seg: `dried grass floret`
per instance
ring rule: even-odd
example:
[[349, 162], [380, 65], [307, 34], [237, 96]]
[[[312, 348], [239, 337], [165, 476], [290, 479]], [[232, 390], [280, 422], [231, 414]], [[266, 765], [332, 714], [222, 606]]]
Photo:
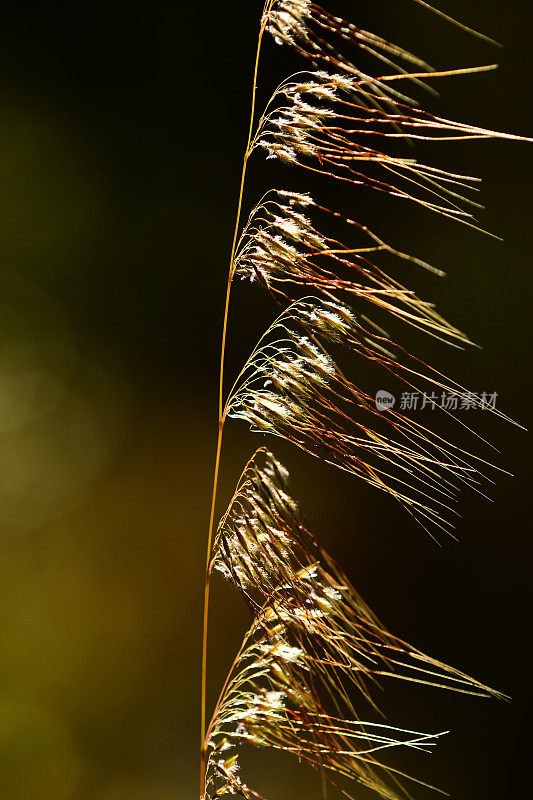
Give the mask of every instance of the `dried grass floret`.
[[[429, 369], [424, 373], [418, 361], [413, 366], [402, 364], [384, 348], [383, 337], [376, 337], [361, 324], [351, 309], [343, 304], [314, 298], [306, 298], [292, 304], [278, 317], [259, 342], [230, 392], [225, 414], [248, 422], [253, 430], [286, 439], [305, 451], [358, 477], [396, 499], [426, 528], [451, 531], [455, 497], [462, 485], [478, 491], [482, 478], [490, 480], [483, 470], [488, 463], [450, 443], [429, 429], [393, 408], [380, 410], [371, 396], [345, 376], [321, 342], [341, 342], [362, 356], [376, 362], [414, 388], [418, 377], [432, 386], [467, 393]], [[389, 350], [395, 343], [388, 342]]]
[[[246, 467], [230, 505], [219, 526], [210, 568], [219, 571], [239, 589], [254, 618], [218, 702], [208, 734], [208, 783], [214, 799], [225, 791], [245, 797], [255, 796], [237, 773], [238, 749], [243, 742], [293, 753], [334, 781], [338, 775], [372, 787], [384, 797], [397, 797], [387, 779], [399, 777], [381, 758], [382, 751], [399, 746], [428, 751], [442, 734], [429, 734], [396, 728], [381, 722], [362, 722], [357, 711], [362, 700], [378, 711], [371, 692], [381, 677], [395, 678], [479, 696], [499, 694], [470, 677], [427, 656], [386, 631], [330, 556], [323, 550], [308, 529], [293, 499], [287, 492], [287, 473], [269, 451], [260, 449]], [[231, 771], [227, 766], [226, 750], [232, 750]]]
[[[337, 298], [340, 294], [369, 303], [419, 329], [451, 344], [470, 344], [468, 336], [449, 323], [436, 312], [432, 303], [419, 299], [415, 292], [403, 286], [384, 271], [377, 258], [382, 255], [390, 255], [440, 275], [444, 273], [423, 261], [393, 248], [367, 227], [339, 213], [320, 205], [309, 195], [301, 195], [284, 190], [271, 191], [253, 211], [242, 233], [235, 262], [235, 274], [243, 279], [262, 282], [281, 303], [300, 289], [318, 291], [328, 298]], [[351, 246], [320, 232], [310, 217], [310, 212], [341, 221], [351, 231], [355, 230], [361, 240], [359, 246]]]
[[[430, 210], [476, 227], [474, 214], [463, 207], [483, 208], [467, 194], [477, 190], [478, 178], [445, 170], [420, 162], [413, 157], [401, 156], [378, 149], [377, 144], [384, 140], [392, 144], [399, 139], [404, 146], [406, 141], [445, 142], [478, 139], [520, 139], [521, 137], [456, 122], [430, 114], [404, 102], [396, 101], [393, 109], [382, 108], [381, 95], [374, 94], [364, 82], [320, 71], [300, 74], [297, 81], [289, 80], [281, 84], [271, 99], [269, 106], [274, 106], [261, 117], [252, 147], [266, 150], [269, 158], [287, 159], [283, 154], [290, 153], [290, 161], [311, 170], [339, 180], [366, 186], [402, 199], [410, 200]], [[360, 170], [363, 165], [380, 170], [380, 174]], [[388, 81], [392, 76], [382, 76], [381, 81]]]

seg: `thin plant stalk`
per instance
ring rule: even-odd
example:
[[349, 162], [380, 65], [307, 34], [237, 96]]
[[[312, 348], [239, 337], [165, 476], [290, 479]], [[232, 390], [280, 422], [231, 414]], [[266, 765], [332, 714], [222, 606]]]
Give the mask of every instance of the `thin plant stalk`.
[[251, 108], [248, 138], [244, 154], [237, 208], [235, 228], [231, 251], [223, 320], [219, 376], [218, 427], [218, 433], [207, 544], [204, 596], [201, 680], [201, 727], [200, 768], [200, 798], [204, 798], [205, 792], [206, 745], [206, 698], [208, 630], [211, 570], [210, 565], [213, 539], [214, 517], [216, 503], [223, 432], [225, 417], [223, 392], [224, 388], [224, 373], [229, 305], [235, 265], [235, 256], [238, 239], [242, 209], [245, 180], [253, 133], [256, 109], [256, 99], [257, 81], [262, 42], [268, 20], [268, 12], [275, 0], [267, 0], [265, 6], [259, 33], [253, 75]]

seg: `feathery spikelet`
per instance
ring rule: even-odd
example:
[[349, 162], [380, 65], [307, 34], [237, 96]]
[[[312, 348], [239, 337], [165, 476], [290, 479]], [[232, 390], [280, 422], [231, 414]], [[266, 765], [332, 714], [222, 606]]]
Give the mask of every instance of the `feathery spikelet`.
[[448, 530], [452, 527], [449, 517], [455, 513], [451, 505], [461, 484], [475, 489], [483, 476], [479, 458], [459, 449], [394, 409], [378, 410], [371, 396], [345, 377], [320, 341], [342, 342], [362, 356], [378, 363], [413, 387], [417, 376], [433, 387], [438, 386], [464, 394], [457, 386], [450, 387], [442, 376], [421, 373], [400, 363], [383, 348], [383, 337], [375, 337], [361, 325], [349, 307], [340, 303], [311, 298], [306, 298], [290, 305], [266, 332], [248, 360], [229, 396], [225, 412], [229, 417], [246, 420], [255, 431], [271, 434], [290, 441], [305, 451], [363, 479], [380, 490], [388, 492], [423, 525]]
[[[308, 169], [356, 185], [364, 185], [402, 199], [408, 199], [430, 210], [461, 221], [473, 219], [473, 215], [463, 209], [462, 204], [482, 208], [464, 193], [476, 189], [477, 178], [454, 173], [421, 163], [414, 159], [383, 152], [371, 144], [375, 139], [445, 141], [491, 138], [520, 139], [514, 136], [454, 122], [411, 108], [404, 103], [395, 102], [392, 110], [383, 111], [380, 107], [380, 96], [364, 91], [364, 101], [360, 100], [361, 86], [352, 79], [321, 72], [311, 72], [307, 81], [283, 83], [270, 102], [283, 98], [289, 105], [279, 106], [262, 118], [253, 146], [266, 149], [269, 157], [298, 163]], [[370, 171], [377, 167], [379, 171], [374, 178]], [[365, 163], [368, 170], [360, 172]], [[312, 105], [304, 98], [313, 99]]]
[[371, 689], [378, 678], [389, 677], [482, 696], [496, 693], [466, 675], [427, 656], [387, 632], [359, 596], [347, 578], [310, 533], [286, 487], [287, 473], [270, 452], [261, 448], [246, 467], [229, 508], [220, 523], [210, 568], [219, 571], [239, 589], [254, 618], [220, 697], [209, 732], [208, 786], [211, 799], [227, 793], [242, 797], [258, 796], [244, 784], [238, 772], [238, 746], [243, 742], [293, 753], [334, 781], [336, 775], [356, 780], [388, 798], [398, 797], [386, 780], [400, 776], [380, 760], [381, 750], [401, 746], [424, 750], [436, 743], [438, 735], [403, 730], [381, 723], [361, 722], [358, 713], [359, 701], [353, 698], [353, 690], [377, 712]]
[[[441, 275], [445, 274], [428, 264], [393, 248], [365, 226], [317, 204], [311, 196], [282, 190], [269, 192], [270, 196], [254, 209], [243, 231], [235, 260], [236, 276], [252, 281], [259, 280], [281, 302], [300, 288], [319, 291], [326, 297], [345, 294], [353, 299], [361, 299], [432, 335], [450, 342], [469, 343], [468, 337], [437, 314], [432, 304], [419, 299], [413, 291], [404, 287], [384, 272], [376, 263], [376, 256], [384, 252]], [[318, 231], [309, 216], [313, 211], [341, 220], [361, 235], [362, 241], [359, 247], [351, 247]]]

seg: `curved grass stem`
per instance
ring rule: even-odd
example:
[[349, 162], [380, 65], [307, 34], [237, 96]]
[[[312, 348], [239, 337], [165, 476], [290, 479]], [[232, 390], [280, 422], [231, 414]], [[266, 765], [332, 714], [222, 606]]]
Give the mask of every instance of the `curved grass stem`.
[[223, 432], [225, 419], [224, 404], [224, 372], [228, 319], [231, 290], [235, 266], [235, 256], [241, 219], [245, 179], [253, 135], [256, 107], [256, 90], [261, 47], [266, 27], [268, 13], [274, 0], [266, 1], [258, 39], [253, 76], [252, 97], [249, 131], [243, 162], [234, 234], [231, 252], [222, 329], [222, 335], [219, 380], [218, 425], [218, 435], [208, 535], [205, 578], [203, 624], [201, 682], [201, 739], [200, 762], [200, 796], [201, 800], [205, 797], [206, 787], [205, 783], [206, 771], [206, 694], [207, 672], [207, 652], [210, 588], [210, 563], [213, 539], [214, 521]]

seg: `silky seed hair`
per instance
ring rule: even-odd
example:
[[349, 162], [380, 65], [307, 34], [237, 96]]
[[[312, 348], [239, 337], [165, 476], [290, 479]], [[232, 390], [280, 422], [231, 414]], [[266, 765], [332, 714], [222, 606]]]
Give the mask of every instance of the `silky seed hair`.
[[[382, 797], [399, 798], [398, 779], [419, 782], [390, 768], [385, 759], [387, 749], [403, 746], [427, 752], [442, 734], [422, 733], [391, 726], [380, 719], [374, 695], [383, 679], [402, 680], [483, 697], [499, 694], [467, 675], [430, 657], [389, 633], [360, 597], [345, 574], [319, 544], [309, 530], [287, 488], [287, 472], [267, 449], [259, 449], [245, 468], [230, 506], [220, 522], [210, 566], [237, 587], [254, 618], [218, 701], [208, 734], [208, 785], [212, 798], [232, 794], [242, 797], [259, 797], [245, 782], [239, 768], [240, 749], [245, 743], [295, 754], [334, 783], [344, 777], [375, 789]], [[358, 709], [368, 704], [379, 721], [362, 721]]]
[[[320, 205], [309, 195], [300, 195], [284, 190], [270, 191], [260, 205], [253, 210], [241, 237], [235, 262], [236, 275], [243, 280], [261, 283], [282, 303], [298, 290], [311, 290], [332, 298], [341, 295], [369, 303], [426, 332], [449, 343], [470, 344], [468, 336], [443, 319], [435, 310], [432, 303], [419, 299], [415, 293], [388, 275], [376, 262], [380, 253], [386, 253], [440, 275], [445, 273], [415, 257], [394, 249], [366, 227], [340, 214]], [[350, 246], [319, 231], [309, 216], [313, 212], [327, 218], [335, 217], [358, 234], [359, 246]]]
[[[248, 462], [229, 506], [215, 530], [215, 514], [223, 429], [229, 418], [246, 422], [254, 433], [284, 439], [309, 454], [359, 478], [397, 501], [432, 537], [452, 532], [458, 515], [458, 492], [465, 487], [483, 495], [499, 467], [398, 410], [378, 407], [357, 369], [361, 358], [414, 393], [450, 393], [461, 402], [484, 406], [469, 390], [422, 359], [386, 331], [388, 317], [409, 327], [458, 349], [471, 346], [470, 332], [462, 331], [395, 274], [395, 264], [444, 276], [442, 265], [432, 265], [395, 246], [384, 230], [372, 230], [354, 211], [328, 207], [317, 194], [288, 185], [268, 190], [241, 223], [247, 168], [257, 156], [286, 165], [287, 179], [296, 174], [355, 188], [354, 195], [369, 189], [478, 230], [479, 178], [416, 159], [416, 144], [495, 139], [517, 140], [522, 138], [438, 116], [423, 109], [418, 98], [437, 93], [438, 80], [494, 69], [494, 64], [438, 70], [406, 49], [338, 17], [310, 0], [265, 0], [254, 74], [250, 130], [245, 155], [225, 304], [219, 388], [219, 429], [208, 542], [204, 611], [202, 685], [201, 800], [228, 797], [265, 799], [249, 786], [239, 767], [243, 747], [252, 746], [289, 752], [321, 773], [324, 798], [328, 783], [349, 799], [358, 797], [357, 786], [369, 788], [384, 798], [410, 797], [408, 783], [427, 785], [387, 763], [387, 751], [397, 747], [429, 752], [442, 734], [390, 726], [384, 718], [362, 721], [362, 708], [378, 716], [375, 688], [389, 680], [401, 680], [479, 696], [502, 696], [461, 672], [422, 653], [387, 631], [309, 530], [287, 488], [287, 472], [271, 452], [262, 447]], [[217, 572], [239, 591], [253, 618], [208, 723], [206, 713], [208, 615], [211, 578]], [[224, 372], [230, 293], [236, 279], [264, 287], [277, 307], [274, 319], [227, 390]], [[283, 79], [261, 111], [256, 96], [262, 43], [265, 36], [302, 59], [300, 71]], [[422, 0], [405, 0], [406, 6], [416, 4], [478, 37], [491, 41]], [[443, 419], [464, 428], [466, 423], [442, 406]], [[342, 352], [349, 352], [354, 374], [341, 369]], [[510, 421], [500, 409], [490, 408], [493, 416]]]
[[389, 494], [402, 505], [431, 533], [453, 530], [456, 513], [454, 504], [458, 491], [465, 485], [483, 494], [483, 483], [491, 483], [491, 464], [452, 444], [395, 410], [380, 411], [364, 389], [347, 379], [321, 342], [342, 343], [364, 357], [376, 362], [410, 386], [439, 387], [465, 397], [466, 391], [428, 370], [424, 373], [420, 364], [412, 359], [414, 366], [404, 365], [397, 361], [361, 326], [352, 310], [344, 304], [311, 297], [292, 303], [267, 330], [249, 358], [229, 394], [225, 412], [229, 417], [247, 421], [253, 430], [288, 440], [301, 449], [364, 480], [376, 488]]

